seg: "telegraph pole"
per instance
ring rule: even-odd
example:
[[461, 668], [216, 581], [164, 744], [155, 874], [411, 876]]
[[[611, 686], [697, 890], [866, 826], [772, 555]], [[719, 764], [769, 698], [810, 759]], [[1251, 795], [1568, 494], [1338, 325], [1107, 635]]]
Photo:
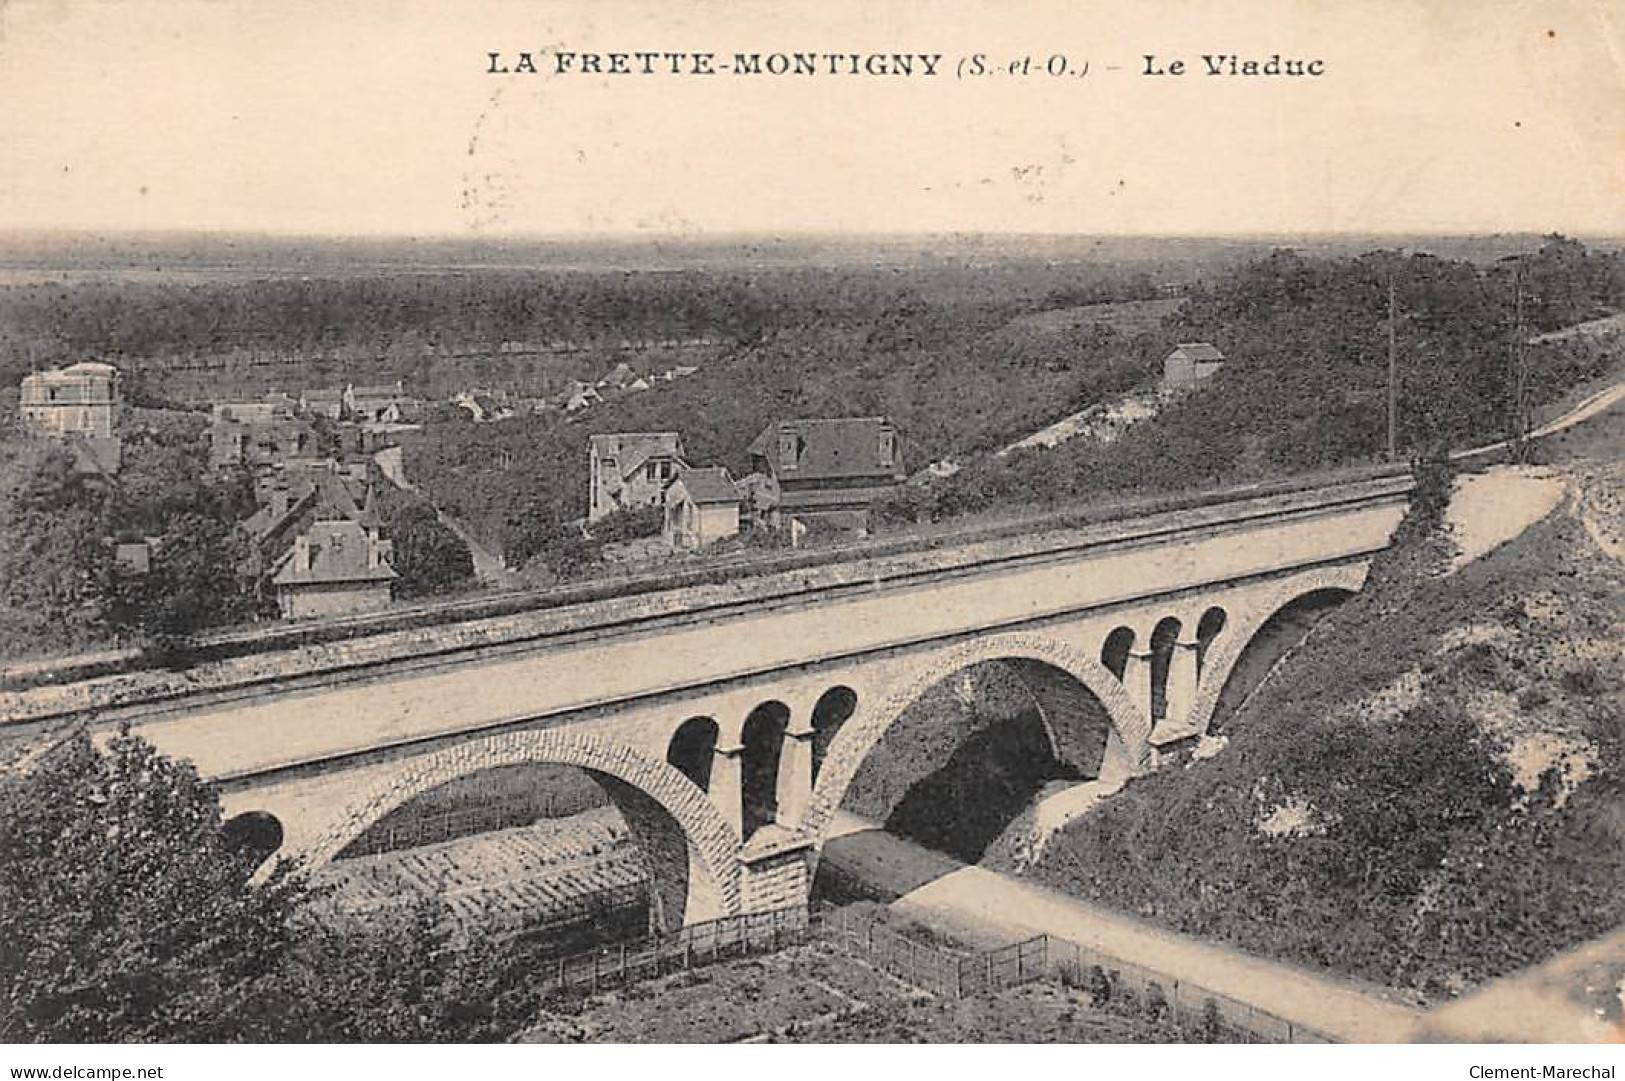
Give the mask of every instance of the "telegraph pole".
[[1514, 262], [1515, 312], [1515, 338], [1513, 354], [1513, 449], [1515, 461], [1521, 462], [1525, 460], [1526, 454], [1527, 425], [1525, 415], [1525, 385], [1526, 379], [1524, 305], [1521, 277], [1522, 258]]
[[1397, 368], [1396, 297], [1394, 267], [1390, 260], [1388, 279], [1388, 328], [1387, 437], [1387, 460], [1391, 462], [1397, 458], [1396, 418], [1397, 408]]

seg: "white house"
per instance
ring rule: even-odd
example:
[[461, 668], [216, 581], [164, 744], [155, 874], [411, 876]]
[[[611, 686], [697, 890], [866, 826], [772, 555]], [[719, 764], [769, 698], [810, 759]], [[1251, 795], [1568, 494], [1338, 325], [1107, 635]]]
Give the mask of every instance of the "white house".
[[675, 549], [696, 549], [737, 534], [740, 528], [741, 493], [724, 467], [689, 469], [666, 489], [663, 535], [668, 545]]

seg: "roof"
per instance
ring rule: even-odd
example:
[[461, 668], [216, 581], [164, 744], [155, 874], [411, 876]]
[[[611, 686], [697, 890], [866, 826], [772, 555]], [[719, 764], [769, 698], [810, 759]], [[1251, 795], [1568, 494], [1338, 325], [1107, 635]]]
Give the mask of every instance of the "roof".
[[[903, 474], [895, 443], [895, 429], [887, 417], [863, 417], [859, 418], [799, 419], [780, 421], [769, 425], [750, 445], [749, 452], [767, 459], [775, 474], [779, 473], [778, 442], [781, 433], [792, 433], [797, 437], [798, 457], [795, 469], [789, 472], [796, 478], [887, 477], [901, 479]], [[893, 435], [892, 463], [884, 464], [878, 458], [882, 434]]]
[[1191, 360], [1201, 362], [1223, 362], [1225, 358], [1221, 351], [1208, 342], [1196, 342], [1192, 343], [1179, 343], [1169, 356], [1180, 354]]
[[340, 389], [329, 390], [324, 388], [304, 391], [302, 395], [305, 400], [328, 401], [341, 402], [344, 392]]
[[46, 370], [32, 373], [24, 377], [24, 382], [48, 383], [63, 382], [74, 383], [88, 378], [105, 379], [117, 378], [117, 370], [109, 365], [93, 362], [82, 362], [63, 368]]
[[617, 466], [622, 477], [629, 476], [652, 457], [661, 456], [682, 458], [681, 435], [676, 432], [635, 432], [631, 433], [609, 433], [589, 436], [589, 445], [595, 458], [612, 457], [617, 459]]
[[708, 467], [688, 470], [675, 482], [682, 485], [690, 500], [697, 504], [722, 504], [739, 502], [741, 498], [739, 491], [725, 467]]
[[639, 377], [637, 373], [627, 362], [622, 361], [618, 363], [598, 380], [598, 385], [607, 385], [623, 386]]
[[382, 559], [375, 565], [370, 565], [369, 553], [375, 542], [359, 525], [351, 521], [319, 521], [312, 524], [302, 537], [309, 545], [310, 567], [302, 567], [297, 558], [298, 544], [276, 574], [272, 582], [277, 585], [388, 581], [396, 578], [398, 574]]

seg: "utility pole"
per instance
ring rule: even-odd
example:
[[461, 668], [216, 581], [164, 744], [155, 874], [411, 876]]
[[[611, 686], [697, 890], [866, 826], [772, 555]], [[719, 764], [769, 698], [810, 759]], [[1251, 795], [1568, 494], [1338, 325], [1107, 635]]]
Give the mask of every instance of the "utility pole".
[[1522, 282], [1522, 266], [1525, 254], [1503, 256], [1498, 263], [1511, 263], [1514, 289], [1514, 338], [1509, 351], [1508, 387], [1511, 413], [1507, 443], [1514, 461], [1523, 462], [1527, 454], [1528, 420], [1526, 414], [1526, 398], [1527, 366], [1525, 348], [1524, 292]]
[[1524, 309], [1521, 268], [1523, 260], [1519, 258], [1514, 264], [1515, 306], [1515, 339], [1513, 355], [1513, 402], [1514, 418], [1513, 449], [1515, 461], [1524, 462], [1527, 452], [1527, 426], [1525, 412], [1525, 388], [1526, 378]]
[[1387, 437], [1387, 460], [1391, 462], [1397, 458], [1396, 418], [1397, 408], [1397, 373], [1396, 295], [1394, 267], [1390, 260], [1388, 279], [1388, 328]]

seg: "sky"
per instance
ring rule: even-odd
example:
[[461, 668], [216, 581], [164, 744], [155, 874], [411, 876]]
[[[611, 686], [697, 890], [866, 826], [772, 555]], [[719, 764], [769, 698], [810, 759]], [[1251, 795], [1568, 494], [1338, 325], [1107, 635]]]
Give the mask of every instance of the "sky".
[[[991, 2], [630, 0], [494, 2], [243, 0], [3, 0], [0, 4], [0, 229], [187, 230], [333, 235], [450, 235], [1000, 232], [1214, 235], [1258, 233], [1561, 231], [1581, 235], [1625, 235], [1625, 6], [1617, 0], [1369, 0], [1357, 5], [1325, 0]], [[552, 75], [558, 51], [942, 53], [938, 76]], [[1321, 77], [1206, 77], [1202, 54], [1322, 59]], [[1070, 74], [954, 76], [977, 53], [991, 66], [1063, 55]], [[512, 66], [521, 50], [536, 54], [544, 75], [489, 75], [490, 51]], [[1187, 75], [1143, 76], [1144, 55], [1187, 61]]]

